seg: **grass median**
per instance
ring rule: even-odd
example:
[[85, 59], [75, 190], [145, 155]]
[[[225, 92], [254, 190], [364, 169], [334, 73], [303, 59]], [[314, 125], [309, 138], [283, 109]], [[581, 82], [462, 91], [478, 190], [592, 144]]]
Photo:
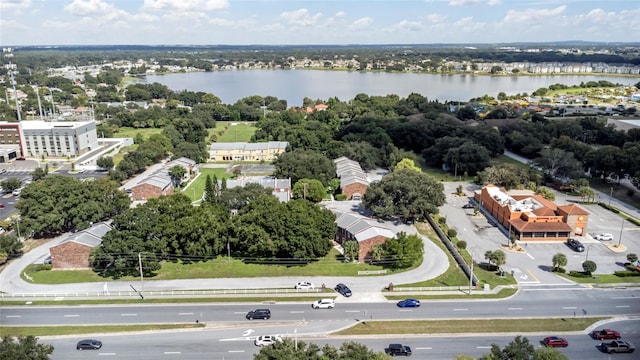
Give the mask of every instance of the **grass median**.
[[67, 335], [84, 335], [94, 333], [106, 333], [129, 332], [145, 331], [170, 330], [204, 328], [205, 324], [200, 323], [198, 324], [193, 323], [189, 324], [159, 324], [137, 325], [99, 325], [83, 326], [79, 325], [69, 326], [23, 326], [19, 327], [7, 326], [0, 327], [0, 337], [7, 336], [29, 336], [27, 335], [40, 336]]
[[578, 317], [576, 318], [548, 318], [492, 319], [452, 320], [429, 320], [399, 321], [395, 320], [389, 321], [368, 321], [362, 322], [350, 328], [331, 334], [335, 335], [370, 335], [393, 334], [403, 335], [410, 334], [442, 334], [465, 333], [519, 333], [548, 332], [552, 329], [557, 332], [582, 331], [599, 321], [611, 318], [607, 317]]

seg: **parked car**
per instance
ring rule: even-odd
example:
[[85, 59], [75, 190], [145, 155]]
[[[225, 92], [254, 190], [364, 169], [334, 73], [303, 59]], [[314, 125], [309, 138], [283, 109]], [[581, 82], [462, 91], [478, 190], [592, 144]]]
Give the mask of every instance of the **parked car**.
[[401, 308], [412, 307], [420, 307], [421, 303], [419, 300], [410, 298], [408, 299], [402, 300], [397, 303], [397, 306]]
[[6, 206], [4, 204], [0, 203], [0, 208], [4, 208]]
[[77, 350], [96, 350], [100, 349], [103, 345], [101, 341], [92, 339], [86, 339], [78, 342], [76, 346]]
[[295, 289], [314, 289], [314, 285], [312, 283], [308, 282], [299, 282], [295, 285]]
[[598, 234], [593, 237], [597, 240], [604, 241], [609, 241], [613, 240], [613, 235], [609, 233], [600, 233], [602, 234]]
[[13, 196], [19, 196], [21, 192], [21, 189], [16, 189], [12, 192]]
[[331, 309], [335, 307], [335, 303], [333, 299], [319, 299], [321, 300], [314, 301], [312, 304], [312, 308], [317, 309]]
[[614, 353], [634, 353], [635, 348], [632, 344], [626, 341], [622, 340], [612, 340], [614, 341], [600, 343], [601, 350], [609, 354]]
[[246, 319], [250, 320], [257, 319], [262, 319], [266, 320], [271, 318], [271, 314], [269, 309], [255, 309], [257, 310], [249, 311], [246, 315]]
[[566, 347], [568, 346], [568, 342], [566, 339], [554, 336], [548, 336], [550, 337], [546, 337], [543, 341], [543, 344], [548, 347]]
[[391, 356], [403, 355], [404, 356], [410, 356], [412, 355], [412, 351], [410, 347], [400, 344], [391, 344], [386, 348], [385, 349], [385, 353]]
[[620, 333], [614, 330], [608, 329], [604, 329], [600, 330], [597, 330], [593, 332], [592, 333], [592, 337], [598, 340], [609, 339], [614, 339], [616, 340], [621, 338], [621, 337]]
[[473, 209], [475, 207], [472, 203], [468, 203], [464, 205], [461, 207], [464, 209]]
[[575, 251], [579, 252], [583, 252], [585, 249], [582, 243], [576, 239], [570, 238], [567, 241], [567, 245]]
[[259, 346], [267, 346], [273, 344], [273, 343], [282, 341], [282, 337], [279, 335], [260, 335], [262, 336], [258, 336], [254, 342], [254, 345]]
[[0, 174], [4, 174], [7, 173], [8, 170], [6, 169], [0, 169]]
[[52, 264], [52, 256], [48, 256], [43, 260], [43, 264], [47, 265], [48, 264]]
[[337, 292], [346, 297], [348, 297], [352, 296], [352, 292], [351, 291], [345, 284], [341, 283], [340, 283], [336, 285], [337, 286], [333, 289]]

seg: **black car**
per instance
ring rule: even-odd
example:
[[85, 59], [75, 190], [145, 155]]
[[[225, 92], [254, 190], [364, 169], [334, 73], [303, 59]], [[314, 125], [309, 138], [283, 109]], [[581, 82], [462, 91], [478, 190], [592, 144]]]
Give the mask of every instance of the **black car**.
[[404, 356], [410, 356], [412, 355], [412, 351], [410, 347], [400, 344], [391, 344], [386, 348], [385, 349], [385, 353], [391, 356], [395, 356], [399, 355]]
[[257, 309], [247, 313], [246, 318], [246, 319], [250, 320], [257, 319], [262, 319], [266, 320], [271, 318], [271, 314], [269, 309]]
[[472, 203], [468, 203], [464, 205], [461, 207], [464, 209], [473, 209], [475, 207]]
[[350, 297], [352, 294], [351, 290], [344, 284], [340, 283], [336, 285], [337, 286], [333, 289], [337, 292], [346, 297]]
[[579, 252], [583, 252], [585, 249], [582, 243], [576, 239], [570, 238], [567, 241], [567, 245], [575, 251]]
[[102, 342], [98, 340], [90, 339], [86, 339], [78, 342], [76, 346], [77, 350], [97, 350], [101, 348], [102, 346]]

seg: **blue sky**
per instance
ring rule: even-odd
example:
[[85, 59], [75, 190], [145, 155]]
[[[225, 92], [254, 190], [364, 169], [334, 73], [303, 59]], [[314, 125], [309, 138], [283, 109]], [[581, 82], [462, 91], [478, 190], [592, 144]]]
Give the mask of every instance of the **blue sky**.
[[139, 45], [204, 45], [227, 44], [233, 45], [344, 44], [473, 43], [489, 43], [531, 41], [535, 42], [573, 40], [620, 42], [640, 41], [640, 0], [576, 0], [572, 1], [536, 0], [329, 0], [322, 1], [271, 0], [0, 0], [0, 45], [100, 45], [124, 44]]

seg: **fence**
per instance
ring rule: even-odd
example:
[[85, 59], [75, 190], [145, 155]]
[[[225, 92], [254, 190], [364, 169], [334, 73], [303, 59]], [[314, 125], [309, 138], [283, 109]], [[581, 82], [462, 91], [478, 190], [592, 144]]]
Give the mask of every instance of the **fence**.
[[300, 294], [305, 294], [309, 293], [313, 294], [322, 292], [322, 289], [216, 289], [212, 290], [183, 290], [143, 291], [137, 292], [133, 291], [86, 292], [60, 293], [15, 293], [11, 294], [5, 293], [0, 293], [0, 298], [5, 299], [34, 299], [63, 298], [68, 297], [72, 298], [95, 297], [134, 297], [138, 298], [140, 292], [147, 297], [156, 296], [156, 297], [171, 296], [200, 296], [251, 295], [267, 295], [284, 294], [294, 296]]
[[358, 271], [358, 275], [375, 275], [386, 274], [387, 272], [387, 270], [373, 270], [369, 271], [367, 270], [365, 271]]

